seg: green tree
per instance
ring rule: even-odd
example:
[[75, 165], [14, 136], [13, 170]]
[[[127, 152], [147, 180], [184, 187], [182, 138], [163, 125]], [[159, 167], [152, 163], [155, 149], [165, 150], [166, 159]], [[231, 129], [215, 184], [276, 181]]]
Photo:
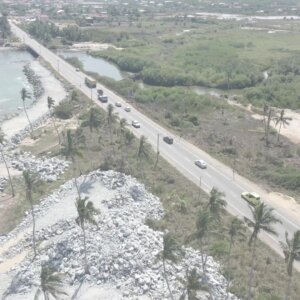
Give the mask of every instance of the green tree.
[[54, 106], [55, 102], [56, 101], [52, 98], [48, 96], [47, 99], [47, 104], [50, 116], [53, 123], [54, 128], [57, 134], [59, 144], [61, 144], [61, 138], [57, 127], [56, 124], [53, 112], [51, 111]]
[[79, 148], [78, 141], [77, 143], [74, 134], [72, 134], [71, 130], [67, 130], [66, 137], [64, 142], [62, 145], [60, 152], [67, 159], [71, 158], [74, 174], [74, 180], [75, 186], [77, 190], [78, 196], [80, 199], [80, 191], [77, 183], [76, 166], [76, 157], [83, 157], [82, 153]]
[[9, 169], [7, 162], [5, 158], [4, 149], [4, 145], [5, 139], [4, 134], [1, 128], [0, 129], [0, 143], [1, 145], [0, 150], [3, 162], [4, 162], [7, 172], [11, 188], [11, 192], [13, 197], [15, 196], [15, 193], [13, 185], [12, 180]]
[[78, 215], [76, 219], [76, 223], [80, 226], [83, 232], [84, 257], [85, 271], [86, 274], [89, 273], [89, 267], [87, 258], [86, 237], [86, 230], [85, 226], [86, 222], [88, 222], [92, 224], [97, 225], [96, 221], [94, 217], [95, 213], [96, 214], [100, 212], [94, 207], [93, 202], [89, 201], [88, 202], [88, 197], [83, 198], [82, 200], [79, 196], [76, 201], [76, 207]]
[[293, 267], [295, 261], [300, 261], [300, 230], [297, 230], [294, 234], [293, 238], [289, 239], [287, 231], [285, 235], [286, 241], [285, 243], [281, 242], [280, 243], [282, 249], [285, 257], [285, 261], [287, 265], [287, 269], [288, 279], [285, 297], [285, 300], [287, 300], [290, 298], [290, 294], [292, 285]]
[[250, 206], [253, 221], [245, 217], [245, 221], [248, 226], [253, 229], [253, 230], [248, 243], [249, 247], [252, 247], [251, 261], [251, 265], [249, 273], [248, 283], [248, 287], [247, 300], [249, 300], [252, 298], [251, 294], [252, 284], [254, 276], [254, 268], [255, 256], [256, 244], [258, 235], [262, 230], [268, 233], [274, 235], [278, 235], [273, 227], [273, 225], [277, 223], [282, 223], [279, 219], [275, 217], [273, 213], [273, 209], [267, 206], [262, 202], [260, 204], [254, 207]]
[[102, 123], [101, 118], [101, 114], [98, 108], [92, 107], [90, 109], [86, 118], [82, 123], [82, 126], [87, 127], [85, 126], [89, 127], [91, 134], [95, 128], [96, 131], [100, 127]]
[[27, 171], [23, 171], [23, 176], [25, 185], [26, 197], [26, 198], [29, 203], [31, 208], [31, 212], [33, 224], [33, 231], [32, 229], [33, 237], [32, 235], [33, 241], [34, 257], [36, 257], [37, 253], [36, 247], [36, 243], [35, 230], [36, 226], [35, 219], [35, 215], [34, 211], [32, 194], [37, 183], [37, 179], [36, 175], [30, 173], [30, 171], [26, 170]]
[[200, 281], [201, 277], [197, 272], [196, 268], [194, 268], [189, 272], [187, 269], [186, 276], [186, 280], [183, 281], [185, 288], [185, 290], [181, 296], [179, 300], [185, 300], [187, 294], [187, 299], [190, 300], [196, 300], [198, 299], [197, 294], [197, 290], [198, 292], [201, 288], [201, 284]]
[[167, 260], [175, 264], [178, 260], [178, 255], [181, 251], [181, 250], [175, 239], [171, 233], [165, 233], [163, 237], [163, 249], [161, 253], [160, 252], [160, 256], [162, 260], [164, 276], [168, 289], [171, 299], [174, 300], [174, 297], [171, 290], [167, 274], [166, 266], [166, 262]]
[[31, 135], [33, 131], [33, 128], [27, 112], [26, 107], [26, 100], [31, 98], [31, 96], [29, 92], [24, 88], [22, 88], [21, 91], [21, 97], [23, 104], [24, 111], [28, 121], [30, 127]]
[[209, 200], [206, 206], [206, 207], [213, 217], [219, 222], [221, 219], [221, 214], [225, 212], [225, 208], [227, 204], [227, 202], [222, 198], [226, 195], [218, 190], [217, 188], [213, 187], [211, 191], [209, 196]]
[[114, 153], [114, 150], [112, 138], [112, 132], [113, 126], [116, 121], [117, 117], [115, 113], [114, 112], [114, 106], [111, 104], [109, 104], [107, 108], [107, 123], [109, 127], [109, 130], [110, 140], [112, 147]]
[[293, 118], [287, 117], [285, 115], [285, 111], [283, 108], [280, 112], [280, 114], [275, 116], [274, 119], [276, 127], [279, 125], [279, 128], [277, 134], [277, 142], [279, 142], [281, 129], [283, 127], [285, 127], [289, 125], [289, 121], [293, 120], [291, 119]]
[[143, 155], [145, 158], [149, 158], [148, 148], [147, 139], [143, 134], [140, 138], [139, 143], [139, 145], [137, 153], [137, 159], [140, 160]]
[[79, 97], [77, 91], [73, 90], [71, 94], [71, 101], [78, 102], [79, 102]]
[[63, 276], [62, 274], [55, 271], [55, 269], [47, 266], [42, 266], [41, 270], [40, 279], [41, 280], [40, 287], [38, 288], [34, 298], [34, 300], [38, 300], [41, 294], [43, 294], [45, 300], [50, 300], [50, 294], [54, 299], [59, 299], [60, 294], [61, 295], [68, 295], [64, 290], [63, 280]]
[[196, 228], [195, 232], [188, 236], [186, 241], [189, 242], [196, 240], [199, 242], [200, 249], [201, 255], [202, 268], [203, 276], [203, 280], [206, 281], [206, 267], [208, 256], [206, 253], [205, 248], [209, 243], [209, 237], [213, 230], [214, 225], [213, 218], [209, 211], [205, 210], [199, 212], [197, 217], [196, 224]]

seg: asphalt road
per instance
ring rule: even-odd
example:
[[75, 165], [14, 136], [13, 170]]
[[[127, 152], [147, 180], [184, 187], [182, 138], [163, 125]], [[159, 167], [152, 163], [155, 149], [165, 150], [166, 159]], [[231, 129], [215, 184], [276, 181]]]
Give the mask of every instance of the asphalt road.
[[[137, 110], [131, 107], [131, 112], [124, 112], [124, 106], [130, 106], [124, 99], [98, 83], [96, 87], [102, 89], [109, 99], [108, 103], [120, 102], [123, 106], [120, 108], [115, 107], [115, 112], [117, 112], [121, 118], [126, 118], [129, 124], [134, 120], [140, 121], [141, 127], [138, 129], [128, 126], [137, 137], [143, 135], [147, 137], [147, 141], [156, 149], [159, 134], [160, 153], [168, 162], [179, 170], [185, 176], [199, 186], [205, 191], [208, 192], [214, 187], [226, 194], [225, 198], [228, 204], [227, 210], [231, 213], [241, 218], [245, 216], [251, 218], [251, 213], [247, 203], [240, 196], [243, 191], [257, 191], [262, 197], [263, 201], [275, 209], [275, 215], [283, 222], [274, 226], [279, 236], [271, 236], [265, 233], [260, 234], [260, 238], [274, 250], [282, 255], [281, 250], [278, 242], [285, 240], [284, 236], [286, 231], [291, 235], [300, 228], [300, 219], [297, 215], [278, 205], [267, 196], [267, 192], [260, 187], [237, 174], [234, 175], [232, 170], [203, 151], [177, 136], [173, 135], [165, 129]], [[84, 81], [86, 75], [81, 72], [77, 72], [75, 68], [66, 62], [61, 58], [29, 37], [26, 33], [12, 23], [12, 30], [22, 41], [33, 49], [68, 81], [77, 88], [93, 100], [96, 104], [105, 109], [108, 104], [103, 104], [97, 100], [97, 95], [96, 88], [92, 90], [85, 86]], [[207, 169], [203, 170], [196, 166], [193, 162], [197, 159], [204, 159], [208, 165]], [[174, 145], [169, 145], [162, 141], [162, 137], [166, 135], [174, 136]]]

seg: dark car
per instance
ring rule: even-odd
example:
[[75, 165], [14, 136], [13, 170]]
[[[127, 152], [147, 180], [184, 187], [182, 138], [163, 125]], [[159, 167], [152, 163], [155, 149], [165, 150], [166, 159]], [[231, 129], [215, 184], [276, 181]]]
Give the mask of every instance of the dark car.
[[173, 144], [173, 138], [169, 136], [165, 136], [164, 138], [163, 136], [163, 141], [164, 141], [168, 144]]

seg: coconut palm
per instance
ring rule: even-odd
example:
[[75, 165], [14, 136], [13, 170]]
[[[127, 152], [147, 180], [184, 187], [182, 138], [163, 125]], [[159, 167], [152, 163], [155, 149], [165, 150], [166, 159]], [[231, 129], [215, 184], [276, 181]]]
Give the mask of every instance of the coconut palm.
[[[232, 248], [235, 243], [237, 239], [243, 239], [245, 238], [245, 234], [246, 228], [241, 220], [236, 217], [233, 217], [231, 220], [230, 225], [227, 230], [228, 232], [230, 241], [229, 242], [229, 249], [228, 253], [227, 266], [229, 270], [231, 266], [231, 256]], [[230, 278], [227, 278], [227, 285], [226, 289], [227, 293], [227, 299], [229, 298], [229, 294]]]
[[80, 193], [79, 188], [77, 184], [76, 171], [76, 157], [83, 157], [82, 153], [81, 153], [77, 143], [76, 142], [75, 137], [72, 133], [71, 130], [67, 130], [66, 138], [64, 143], [63, 144], [61, 149], [60, 152], [66, 159], [71, 158], [73, 166], [74, 176], [74, 181], [77, 191], [79, 199], [80, 197]]
[[273, 235], [278, 235], [273, 227], [273, 225], [277, 223], [282, 223], [279, 219], [275, 217], [273, 213], [273, 209], [267, 206], [262, 202], [260, 204], [254, 207], [250, 206], [252, 214], [253, 221], [245, 217], [245, 221], [248, 226], [253, 229], [253, 230], [248, 243], [249, 247], [252, 247], [251, 264], [249, 275], [247, 300], [251, 300], [251, 291], [254, 274], [253, 275], [254, 269], [254, 265], [256, 245], [258, 235], [261, 230]]
[[287, 265], [288, 280], [285, 298], [285, 300], [289, 300], [292, 283], [293, 269], [294, 260], [299, 261], [300, 261], [300, 230], [297, 230], [294, 234], [293, 238], [289, 239], [287, 231], [285, 235], [286, 239], [286, 243], [280, 242], [281, 247], [283, 251], [285, 257], [285, 261]]
[[31, 213], [33, 222], [33, 243], [34, 253], [34, 257], [36, 257], [37, 253], [36, 247], [35, 228], [36, 227], [35, 220], [35, 216], [34, 211], [32, 194], [37, 183], [37, 177], [33, 174], [29, 173], [31, 172], [27, 170], [25, 171], [23, 171], [23, 176], [25, 184], [26, 195], [26, 199], [29, 201], [31, 209]]
[[100, 112], [98, 108], [92, 107], [89, 111], [86, 119], [82, 122], [82, 126], [86, 127], [85, 126], [89, 127], [91, 134], [95, 128], [97, 131], [98, 129], [101, 125], [102, 122], [101, 121]]
[[293, 118], [287, 117], [285, 115], [285, 111], [283, 108], [280, 112], [280, 114], [274, 117], [275, 124], [276, 126], [279, 125], [279, 128], [277, 134], [277, 142], [279, 142], [281, 128], [289, 125], [289, 121], [293, 120], [291, 119]]
[[87, 257], [86, 240], [86, 235], [85, 226], [86, 222], [96, 225], [96, 221], [94, 217], [95, 213], [96, 214], [100, 212], [94, 207], [93, 202], [89, 201], [88, 202], [88, 197], [83, 198], [82, 200], [79, 196], [76, 201], [76, 207], [78, 215], [76, 219], [76, 223], [80, 226], [83, 232], [84, 257], [85, 270], [86, 271], [84, 272], [89, 273], [89, 269]]
[[29, 92], [24, 88], [22, 88], [21, 91], [21, 97], [23, 104], [24, 111], [28, 121], [30, 128], [31, 133], [33, 132], [33, 128], [27, 112], [26, 107], [26, 100], [31, 98], [31, 96]]
[[198, 299], [197, 294], [197, 290], [198, 292], [201, 288], [201, 284], [200, 281], [201, 277], [197, 272], [197, 271], [194, 267], [190, 273], [187, 269], [186, 276], [186, 280], [183, 281], [183, 282], [185, 289], [179, 300], [185, 300], [187, 295], [187, 299], [190, 300], [196, 300]]
[[4, 134], [1, 128], [0, 129], [0, 142], [1, 146], [0, 148], [1, 156], [6, 168], [10, 184], [11, 188], [11, 192], [13, 197], [15, 196], [15, 193], [13, 185], [12, 180], [8, 166], [7, 162], [5, 158], [4, 151], [4, 145], [5, 139]]
[[175, 264], [178, 260], [178, 254], [179, 254], [181, 250], [179, 246], [171, 233], [165, 233], [163, 237], [163, 249], [161, 253], [160, 254], [161, 260], [162, 258], [164, 276], [168, 289], [171, 299], [174, 300], [174, 297], [171, 290], [167, 274], [166, 267], [166, 262], [167, 260]]
[[196, 240], [199, 242], [200, 249], [201, 253], [201, 259], [202, 265], [203, 279], [205, 282], [206, 278], [206, 265], [208, 256], [205, 253], [204, 247], [208, 244], [209, 240], [209, 236], [212, 232], [214, 224], [213, 222], [213, 218], [209, 211], [208, 210], [204, 210], [199, 212], [197, 217], [196, 224], [196, 229], [194, 233], [187, 237], [186, 242], [190, 242]]
[[225, 208], [227, 204], [227, 202], [222, 198], [226, 195], [218, 190], [217, 188], [213, 187], [211, 191], [209, 196], [209, 200], [206, 206], [206, 207], [213, 217], [215, 217], [218, 222], [221, 220], [221, 213], [223, 213], [225, 212]]
[[143, 134], [140, 138], [139, 145], [137, 153], [137, 157], [138, 161], [143, 155], [146, 159], [147, 158], [149, 157], [148, 148], [147, 139]]
[[60, 294], [61, 295], [68, 295], [64, 290], [63, 280], [63, 276], [62, 274], [55, 271], [55, 269], [47, 266], [42, 266], [40, 277], [41, 282], [39, 287], [35, 295], [34, 300], [38, 300], [41, 294], [45, 295], [44, 296], [44, 300], [50, 300], [50, 294], [54, 299], [59, 299]]
[[54, 99], [48, 96], [47, 99], [47, 104], [50, 116], [53, 123], [53, 125], [57, 134], [58, 138], [59, 145], [60, 143], [61, 145], [61, 139], [58, 129], [56, 125], [54, 116], [52, 112], [51, 111], [52, 108], [54, 107], [55, 101]]

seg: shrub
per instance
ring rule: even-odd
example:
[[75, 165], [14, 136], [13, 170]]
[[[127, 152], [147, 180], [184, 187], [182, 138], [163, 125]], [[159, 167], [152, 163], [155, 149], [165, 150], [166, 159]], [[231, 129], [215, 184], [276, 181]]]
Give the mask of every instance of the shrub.
[[70, 119], [72, 116], [72, 106], [70, 102], [66, 101], [61, 101], [59, 105], [55, 107], [54, 113], [57, 118], [62, 119]]

